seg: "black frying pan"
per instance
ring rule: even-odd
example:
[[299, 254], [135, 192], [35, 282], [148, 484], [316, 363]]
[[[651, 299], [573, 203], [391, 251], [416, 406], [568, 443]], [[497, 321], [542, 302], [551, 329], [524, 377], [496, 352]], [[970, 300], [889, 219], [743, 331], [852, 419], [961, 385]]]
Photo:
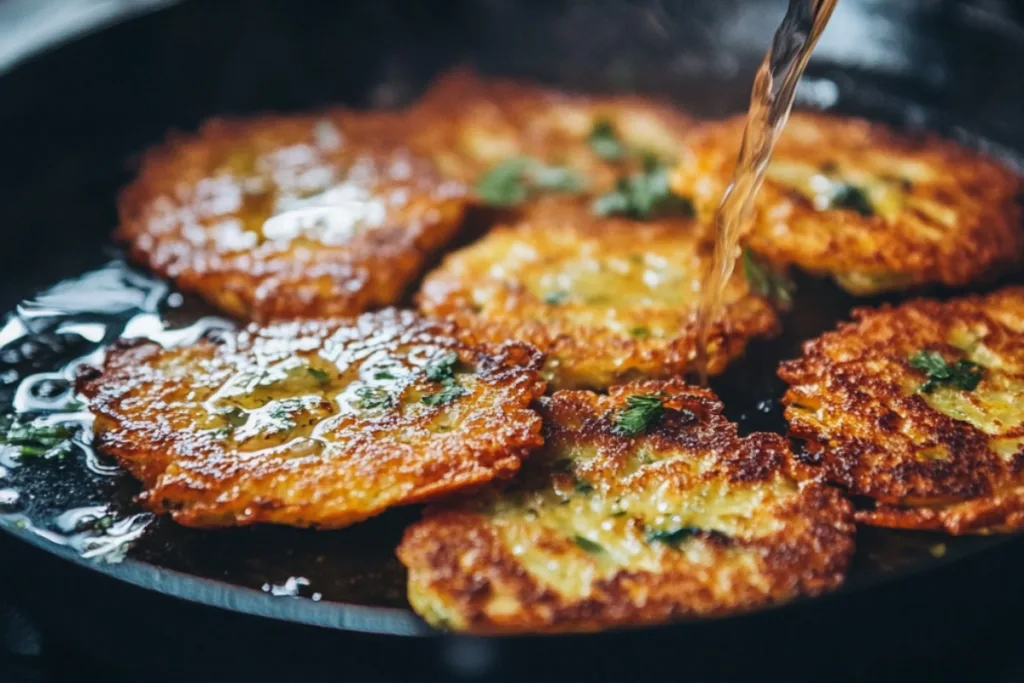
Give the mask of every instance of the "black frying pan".
[[[174, 327], [209, 312], [190, 299], [178, 308], [161, 298], [158, 283], [116, 265], [104, 270], [105, 296], [96, 295], [95, 276], [35, 297], [58, 281], [95, 271], [116, 256], [110, 245], [116, 191], [130, 178], [133, 159], [169, 129], [192, 129], [208, 115], [303, 110], [335, 102], [369, 106], [401, 106], [446, 66], [470, 60], [483, 69], [587, 89], [630, 89], [670, 96], [698, 114], [719, 115], [743, 108], [753, 69], [785, 7], [779, 1], [547, 2], [477, 1], [208, 2], [193, 0], [115, 26], [32, 58], [0, 77], [0, 144], [5, 182], [0, 183], [0, 307], [21, 315], [0, 334], [0, 406], [9, 405], [20, 376], [50, 369], [103, 343], [80, 324], [103, 320], [110, 335], [141, 307], [152, 304]], [[406, 680], [438, 675], [516, 680], [618, 677], [703, 680], [744, 676], [806, 680], [944, 679], [948, 675], [982, 677], [1012, 646], [1019, 631], [1000, 622], [1020, 613], [1024, 544], [1007, 537], [958, 539], [867, 529], [858, 534], [858, 554], [847, 585], [837, 594], [751, 615], [594, 635], [476, 639], [435, 636], [404, 605], [403, 574], [392, 553], [404, 526], [418, 514], [410, 508], [341, 532], [319, 533], [277, 528], [198, 533], [158, 521], [150, 527], [121, 563], [96, 563], [10, 522], [0, 523], [0, 575], [6, 589], [60, 639], [136, 676], [159, 680], [342, 680], [366, 675]], [[1024, 151], [1024, 30], [970, 6], [951, 2], [842, 0], [802, 89], [805, 104], [945, 131], [1014, 161], [1013, 150]], [[742, 429], [782, 429], [774, 370], [778, 360], [796, 355], [800, 342], [844, 319], [854, 302], [827, 283], [803, 279], [783, 338], [757, 346], [714, 385]], [[43, 531], [52, 530], [53, 515], [72, 507], [115, 500], [122, 516], [130, 514], [134, 485], [123, 477], [90, 475], [79, 457], [66, 464], [21, 470], [13, 476], [23, 495], [16, 513]], [[297, 598], [276, 596], [294, 575], [310, 579]], [[12, 338], [19, 323], [28, 334]]]

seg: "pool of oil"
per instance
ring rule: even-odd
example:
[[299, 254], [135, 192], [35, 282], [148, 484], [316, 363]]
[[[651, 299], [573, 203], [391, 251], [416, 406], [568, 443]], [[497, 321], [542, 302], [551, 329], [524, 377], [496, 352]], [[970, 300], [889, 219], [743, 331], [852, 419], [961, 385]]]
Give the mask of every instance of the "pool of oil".
[[[209, 329], [235, 325], [204, 304], [116, 258], [98, 268], [59, 283], [21, 302], [0, 327], [0, 415], [65, 428], [74, 434], [68, 451], [24, 457], [15, 448], [0, 446], [0, 530], [64, 548], [89, 563], [138, 563], [257, 590], [282, 599], [300, 599], [378, 607], [406, 607], [404, 570], [393, 554], [405, 527], [420, 514], [416, 507], [395, 510], [348, 529], [328, 533], [271, 526], [209, 531], [184, 528], [146, 512], [133, 501], [139, 486], [91, 443], [91, 417], [71, 388], [76, 366], [101, 360], [104, 347], [118, 337], [149, 337], [166, 344], [186, 343]], [[778, 400], [785, 389], [775, 373], [779, 361], [799, 355], [801, 343], [847, 319], [853, 306], [879, 304], [883, 299], [854, 299], [827, 282], [798, 276], [794, 308], [785, 315], [782, 336], [752, 345], [746, 355], [711, 383], [742, 432], [786, 430]], [[862, 528], [858, 533], [858, 549], [845, 589], [852, 589], [976, 552], [1005, 540], [1005, 536], [953, 538], [927, 533]], [[858, 94], [855, 113], [932, 125], [927, 111], [871, 88]], [[802, 86], [802, 104], [826, 108], [845, 104], [840, 86], [826, 74], [808, 78]], [[461, 238], [467, 241], [488, 219], [483, 215]], [[1006, 151], [974, 139], [970, 141], [1000, 155]], [[954, 126], [942, 125], [946, 133], [963, 134]], [[949, 292], [928, 292], [945, 297]]]

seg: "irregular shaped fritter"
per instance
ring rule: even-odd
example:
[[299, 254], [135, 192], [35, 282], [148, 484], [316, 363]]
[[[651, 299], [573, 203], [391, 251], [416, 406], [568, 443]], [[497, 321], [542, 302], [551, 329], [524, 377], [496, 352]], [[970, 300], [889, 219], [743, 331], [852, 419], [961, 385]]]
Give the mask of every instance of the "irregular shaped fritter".
[[413, 313], [387, 310], [350, 319], [284, 323], [223, 334], [188, 346], [166, 349], [149, 340], [127, 340], [109, 350], [103, 368], [84, 371], [78, 384], [96, 415], [96, 444], [144, 483], [146, 505], [186, 526], [213, 527], [269, 522], [303, 527], [340, 528], [373, 516], [392, 506], [422, 501], [514, 474], [529, 451], [542, 444], [540, 418], [527, 406], [545, 390], [536, 372], [538, 353], [525, 345], [508, 344], [490, 354], [446, 325], [421, 319]]
[[[446, 175], [476, 184], [487, 172], [511, 159], [533, 159], [554, 168], [567, 169], [577, 175], [585, 191], [597, 194], [612, 189], [620, 177], [643, 166], [645, 158], [655, 157], [671, 164], [681, 156], [691, 119], [660, 101], [632, 95], [579, 95], [501, 78], [482, 78], [469, 69], [456, 69], [440, 77], [413, 109], [416, 148], [427, 151]], [[573, 188], [552, 181], [540, 185], [564, 190]]]
[[[675, 376], [693, 369], [696, 355], [695, 317], [703, 275], [710, 264], [713, 245], [699, 226], [691, 222], [685, 228], [675, 222], [595, 218], [585, 206], [545, 204], [534, 206], [518, 224], [496, 228], [475, 244], [449, 255], [438, 269], [428, 275], [417, 298], [420, 308], [427, 313], [450, 317], [489, 340], [516, 339], [529, 342], [547, 354], [545, 377], [557, 388], [600, 388], [629, 379]], [[779, 325], [771, 304], [753, 293], [741, 272], [728, 283], [722, 317], [712, 326], [709, 337], [709, 373], [721, 373], [730, 359], [742, 353], [749, 338], [770, 335]]]
[[[960, 286], [988, 279], [1024, 261], [1024, 227], [1017, 197], [1024, 187], [1020, 178], [1005, 167], [957, 144], [930, 134], [899, 133], [879, 123], [812, 113], [794, 113], [775, 149], [764, 186], [755, 201], [755, 215], [746, 241], [753, 250], [780, 264], [794, 264], [812, 273], [832, 275], [843, 288], [858, 295], [901, 289], [928, 283]], [[673, 188], [692, 197], [701, 216], [712, 215], [735, 166], [745, 120], [738, 118], [704, 125], [692, 137], [693, 152], [674, 173]]]
[[431, 161], [409, 151], [402, 140], [405, 125], [393, 114], [360, 114], [335, 109], [319, 115], [208, 121], [195, 136], [178, 135], [145, 154], [138, 177], [120, 196], [118, 238], [129, 243], [131, 257], [237, 317], [262, 320], [354, 314], [398, 300], [429, 257], [455, 234], [465, 209], [465, 189], [457, 182], [441, 179]]
[[944, 302], [920, 299], [895, 307], [855, 310], [854, 321], [805, 344], [803, 358], [782, 364], [779, 374], [791, 386], [784, 398], [792, 435], [807, 442], [803, 459], [849, 492], [877, 500], [873, 510], [858, 511], [859, 520], [874, 525], [941, 530], [956, 534], [1024, 529], [1024, 287], [1011, 287], [986, 296], [972, 296]]
[[546, 445], [527, 461], [520, 476], [502, 491], [496, 487], [473, 497], [428, 508], [423, 520], [407, 529], [397, 554], [409, 570], [408, 593], [413, 608], [434, 626], [474, 632], [579, 631], [741, 611], [829, 590], [840, 584], [854, 547], [851, 507], [838, 491], [818, 482], [796, 483], [786, 472], [788, 443], [778, 435], [761, 433], [740, 438], [713, 393], [672, 380], [613, 387], [609, 396], [562, 390], [543, 403]]

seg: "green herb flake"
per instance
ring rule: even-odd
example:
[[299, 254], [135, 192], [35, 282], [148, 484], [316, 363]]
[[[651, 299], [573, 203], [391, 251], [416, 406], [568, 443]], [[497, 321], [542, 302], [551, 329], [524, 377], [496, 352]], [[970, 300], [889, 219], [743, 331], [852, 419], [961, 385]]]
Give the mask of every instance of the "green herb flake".
[[648, 339], [651, 335], [651, 331], [649, 328], [642, 326], [638, 326], [630, 329], [629, 332], [630, 336], [636, 339]]
[[626, 156], [626, 149], [613, 125], [610, 121], [601, 119], [595, 122], [588, 139], [591, 148], [597, 156], [608, 161], [617, 161]]
[[359, 400], [358, 407], [364, 410], [372, 410], [380, 408], [387, 409], [393, 405], [393, 398], [387, 390], [381, 387], [364, 386], [356, 389], [355, 394]]
[[448, 352], [428, 364], [425, 368], [425, 376], [428, 381], [437, 382], [444, 382], [453, 380], [455, 368], [459, 360], [458, 355], [454, 352]]
[[875, 211], [865, 191], [859, 187], [846, 183], [842, 183], [833, 192], [829, 202], [829, 207], [833, 209], [841, 209], [854, 211], [864, 216], [870, 217], [874, 215]]
[[577, 546], [586, 552], [593, 554], [599, 554], [604, 552], [605, 550], [601, 545], [580, 535], [576, 535], [572, 538]]
[[921, 393], [931, 393], [936, 389], [943, 386], [947, 386], [966, 391], [972, 391], [977, 387], [984, 375], [984, 368], [974, 362], [964, 359], [949, 364], [941, 354], [935, 351], [923, 350], [916, 353], [910, 360], [910, 365], [913, 369], [923, 372], [928, 379], [918, 388]]
[[477, 182], [476, 191], [479, 197], [487, 204], [498, 207], [511, 207], [523, 203], [535, 190], [574, 193], [584, 191], [586, 184], [584, 180], [577, 172], [564, 167], [550, 166], [530, 157], [515, 157], [499, 163], [486, 172]]
[[222, 414], [228, 426], [232, 429], [243, 426], [247, 423], [249, 416], [247, 412], [237, 407], [233, 407]]
[[324, 386], [328, 385], [331, 381], [331, 376], [327, 371], [312, 367], [307, 367], [307, 372], [319, 385]]
[[644, 433], [661, 419], [664, 413], [663, 397], [656, 395], [642, 395], [638, 394], [627, 397], [627, 407], [615, 414], [612, 432], [618, 436], [633, 437]]
[[387, 369], [381, 369], [375, 371], [372, 376], [374, 380], [394, 380], [398, 378]]
[[676, 548], [684, 541], [702, 531], [699, 527], [691, 526], [683, 526], [673, 530], [648, 530], [644, 537], [648, 543], [661, 543]]
[[448, 404], [469, 393], [467, 389], [453, 381], [448, 383], [438, 392], [432, 394], [424, 395], [421, 400], [424, 404], [432, 406], [439, 406]]
[[74, 434], [73, 430], [63, 425], [22, 424], [10, 416], [3, 424], [0, 430], [0, 445], [9, 445], [18, 449], [21, 458], [36, 458], [59, 459], [71, 454], [72, 448], [70, 440]]
[[546, 304], [555, 306], [560, 305], [566, 301], [569, 297], [569, 293], [564, 291], [553, 291], [545, 294], [542, 301]]
[[749, 249], [744, 249], [742, 258], [743, 272], [752, 292], [757, 295], [768, 299], [781, 308], [788, 308], [792, 303], [792, 295], [795, 288], [793, 283], [784, 275], [768, 264], [764, 263]]
[[530, 186], [535, 189], [574, 194], [582, 192], [587, 187], [584, 179], [576, 172], [565, 167], [549, 166], [538, 164], [530, 169], [528, 179]]
[[592, 493], [595, 489], [593, 485], [586, 481], [585, 480], [577, 479], [574, 484], [574, 488], [576, 492], [584, 494]]
[[668, 171], [658, 160], [645, 160], [645, 169], [624, 178], [620, 178], [614, 190], [597, 198], [592, 205], [592, 210], [599, 216], [615, 216], [619, 215], [641, 220], [667, 216], [682, 216], [691, 218], [695, 216], [695, 209], [691, 199], [674, 194], [671, 190]]

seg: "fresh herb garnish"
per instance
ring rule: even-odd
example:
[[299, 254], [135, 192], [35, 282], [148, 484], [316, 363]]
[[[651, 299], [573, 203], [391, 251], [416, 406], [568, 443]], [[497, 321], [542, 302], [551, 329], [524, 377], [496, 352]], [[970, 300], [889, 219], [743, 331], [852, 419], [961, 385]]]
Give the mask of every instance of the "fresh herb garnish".
[[454, 352], [448, 352], [428, 364], [425, 368], [425, 376], [428, 381], [437, 382], [444, 382], [454, 379], [454, 373], [455, 367], [458, 362], [458, 355]]
[[237, 407], [233, 407], [221, 414], [228, 426], [232, 429], [243, 426], [248, 422], [249, 414], [243, 410]]
[[364, 386], [356, 389], [355, 394], [359, 400], [359, 407], [364, 410], [371, 410], [381, 408], [387, 409], [391, 407], [393, 403], [393, 398], [387, 390], [381, 387]]
[[829, 204], [830, 208], [850, 210], [869, 217], [874, 215], [874, 209], [865, 191], [859, 187], [846, 183], [842, 183], [833, 192]]
[[649, 328], [642, 326], [638, 326], [630, 329], [629, 332], [630, 336], [636, 339], [645, 339], [651, 337], [651, 332]]
[[762, 262], [750, 249], [744, 249], [743, 254], [743, 272], [752, 292], [757, 295], [769, 299], [777, 306], [783, 308], [789, 307], [792, 302], [793, 283], [784, 275], [771, 266]]
[[695, 217], [695, 210], [692, 201], [688, 198], [674, 194], [671, 190], [668, 171], [658, 160], [650, 160], [645, 163], [645, 169], [618, 180], [616, 189], [597, 198], [592, 205], [593, 212], [600, 216], [612, 216], [619, 215], [641, 220], [673, 215]]
[[378, 380], [393, 380], [397, 378], [392, 374], [389, 370], [385, 369], [376, 370], [373, 374], [373, 379]]
[[425, 404], [433, 406], [445, 405], [469, 393], [467, 389], [451, 380], [438, 392], [433, 394], [424, 395], [421, 400]]
[[677, 548], [684, 541], [702, 531], [699, 527], [691, 526], [683, 526], [673, 530], [648, 530], [645, 535], [645, 539], [650, 543], [662, 543]]
[[622, 159], [626, 153], [626, 149], [619, 137], [612, 123], [607, 120], [598, 120], [594, 124], [588, 139], [591, 147], [595, 154], [608, 161], [616, 161]]
[[662, 397], [657, 395], [642, 395], [638, 394], [627, 397], [627, 407], [615, 414], [612, 432], [619, 436], [631, 437], [639, 435], [645, 432], [662, 418], [665, 409]]
[[575, 535], [573, 539], [576, 545], [586, 552], [593, 554], [599, 554], [604, 552], [603, 546], [580, 535]]
[[63, 425], [21, 424], [11, 417], [0, 425], [0, 445], [8, 445], [18, 448], [21, 457], [30, 457], [61, 458], [71, 453], [71, 446], [70, 439], [74, 434], [73, 430]]
[[545, 294], [543, 298], [543, 302], [548, 305], [559, 305], [565, 302], [569, 297], [569, 293], [564, 291], [552, 291]]
[[331, 380], [330, 374], [320, 369], [312, 367], [307, 367], [307, 371], [319, 385], [323, 386], [329, 384]]
[[491, 206], [506, 207], [514, 206], [524, 202], [535, 190], [543, 190], [576, 193], [582, 191], [586, 184], [580, 175], [569, 168], [549, 166], [538, 160], [528, 157], [515, 157], [499, 163], [484, 174], [477, 183], [476, 192], [483, 201]]
[[575, 491], [580, 493], [587, 494], [591, 493], [595, 490], [593, 485], [584, 480], [578, 479], [574, 483], [574, 487]]
[[984, 375], [984, 368], [971, 361], [964, 359], [949, 364], [937, 351], [922, 350], [916, 353], [910, 360], [911, 367], [924, 373], [928, 378], [918, 389], [923, 393], [930, 393], [941, 386], [948, 386], [967, 391], [973, 391], [980, 382]]

